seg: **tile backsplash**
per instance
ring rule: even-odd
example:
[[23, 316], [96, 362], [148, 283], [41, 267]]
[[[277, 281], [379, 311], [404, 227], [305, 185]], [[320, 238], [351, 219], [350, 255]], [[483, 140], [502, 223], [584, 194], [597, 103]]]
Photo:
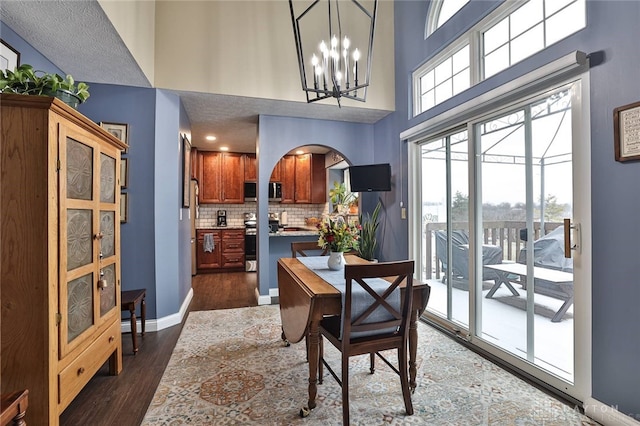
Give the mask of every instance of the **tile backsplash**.
[[[217, 210], [226, 210], [227, 220], [227, 227], [244, 227], [244, 213], [256, 212], [256, 204], [246, 203], [244, 204], [203, 204], [199, 205], [199, 213], [196, 219], [196, 228], [207, 228], [216, 226], [217, 214]], [[305, 226], [305, 218], [312, 217], [320, 217], [324, 214], [328, 213], [329, 203], [317, 204], [291, 204], [269, 203], [269, 213], [280, 213], [287, 211], [288, 221], [288, 226]]]

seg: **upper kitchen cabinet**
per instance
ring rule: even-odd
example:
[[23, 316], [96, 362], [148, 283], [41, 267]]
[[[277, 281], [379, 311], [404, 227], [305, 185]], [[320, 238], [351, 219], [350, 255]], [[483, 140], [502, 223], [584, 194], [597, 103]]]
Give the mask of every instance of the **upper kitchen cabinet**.
[[[257, 159], [255, 154], [245, 154], [245, 159], [244, 180], [249, 182], [257, 181]], [[270, 177], [270, 182], [281, 182], [281, 166], [279, 161], [274, 168]]]
[[324, 155], [320, 154], [287, 155], [281, 160], [282, 192], [282, 203], [314, 204], [326, 202], [326, 175]]
[[199, 191], [199, 203], [203, 204], [222, 203], [244, 203], [243, 184], [245, 176], [244, 159], [243, 154], [234, 153], [202, 152], [199, 156], [199, 165], [198, 169], [200, 186]]
[[193, 179], [198, 179], [199, 176], [198, 171], [199, 167], [198, 162], [198, 149], [194, 147], [191, 148], [190, 157], [190, 168], [191, 174], [190, 178]]

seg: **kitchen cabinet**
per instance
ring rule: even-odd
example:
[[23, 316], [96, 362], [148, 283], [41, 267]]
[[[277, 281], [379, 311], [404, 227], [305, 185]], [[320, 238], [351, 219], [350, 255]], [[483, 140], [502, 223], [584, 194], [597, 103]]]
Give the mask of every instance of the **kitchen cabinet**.
[[199, 154], [199, 165], [198, 169], [200, 186], [199, 187], [199, 204], [225, 203], [235, 203], [239, 204], [244, 202], [244, 161], [243, 154], [235, 153], [203, 152]]
[[31, 425], [59, 425], [59, 416], [107, 360], [111, 376], [122, 371], [122, 354], [120, 312], [120, 152], [126, 145], [74, 109], [51, 97], [2, 94], [0, 98], [2, 106], [0, 120], [1, 133], [0, 156], [2, 171], [0, 190], [1, 243], [0, 291], [2, 296], [1, 329], [1, 389], [29, 389], [29, 408], [25, 420]]
[[303, 154], [299, 155], [284, 156], [281, 162], [282, 166], [281, 171], [282, 175], [283, 189], [282, 203], [313, 204], [326, 202], [326, 175], [324, 155], [320, 154]]
[[[244, 229], [199, 229], [196, 233], [197, 252], [196, 256], [197, 266], [197, 271], [201, 273], [226, 271], [231, 270], [244, 270], [245, 265], [244, 244]], [[214, 246], [213, 251], [205, 252], [204, 247], [205, 234], [213, 234]]]
[[198, 149], [194, 147], [191, 148], [190, 159], [190, 163], [191, 179], [198, 179], [199, 177], [198, 168], [199, 170], [198, 157]]
[[245, 264], [245, 260], [244, 256], [245, 252], [244, 239], [245, 233], [244, 229], [239, 229], [235, 230], [222, 230], [222, 240], [221, 267], [224, 269], [230, 269], [239, 268], [244, 271]]
[[[196, 254], [196, 261], [197, 263], [196, 268], [198, 272], [206, 272], [206, 270], [215, 269], [219, 269], [221, 266], [221, 230], [196, 230], [196, 241], [197, 245]], [[212, 234], [213, 237], [214, 247], [212, 251], [205, 251], [204, 244], [205, 234]]]
[[[248, 182], [252, 182], [257, 181], [257, 160], [255, 154], [245, 154], [245, 169], [244, 180]], [[270, 182], [281, 182], [281, 171], [280, 162], [278, 162], [274, 168], [270, 177]]]

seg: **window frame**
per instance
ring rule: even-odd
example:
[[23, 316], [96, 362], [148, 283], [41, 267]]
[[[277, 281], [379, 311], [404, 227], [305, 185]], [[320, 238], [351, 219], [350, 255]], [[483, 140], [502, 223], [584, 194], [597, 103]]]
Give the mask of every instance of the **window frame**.
[[[545, 1], [543, 0], [529, 0], [525, 1], [506, 1], [484, 18], [479, 21], [468, 30], [427, 60], [412, 72], [412, 104], [411, 117], [415, 117], [442, 103], [458, 95], [456, 94], [426, 109], [422, 108], [421, 78], [434, 69], [444, 61], [452, 56], [467, 43], [469, 47], [470, 81], [467, 89], [471, 88], [485, 80], [485, 57], [483, 35], [488, 31], [503, 20], [531, 1]], [[492, 74], [491, 77], [548, 48], [552, 45], [587, 27], [586, 0], [584, 3], [585, 26], [548, 45], [543, 31], [543, 48], [512, 63], [510, 58], [508, 66]], [[434, 18], [437, 20], [437, 14], [430, 12], [428, 18], [428, 27]], [[578, 1], [584, 0], [575, 0], [570, 4], [565, 5], [554, 13], [551, 17]], [[549, 17], [544, 16], [543, 8], [543, 30]], [[434, 3], [432, 7], [437, 8], [439, 13], [440, 2]], [[508, 47], [514, 39], [509, 33]]]

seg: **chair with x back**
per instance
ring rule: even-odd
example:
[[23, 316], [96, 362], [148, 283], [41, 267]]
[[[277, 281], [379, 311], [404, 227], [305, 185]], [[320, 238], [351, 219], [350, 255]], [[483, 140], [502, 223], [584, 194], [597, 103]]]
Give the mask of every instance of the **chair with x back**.
[[312, 255], [319, 255], [323, 256], [328, 254], [328, 249], [324, 249], [318, 245], [317, 239], [316, 241], [292, 242], [291, 247], [292, 257], [295, 258], [300, 256], [304, 257]]
[[[349, 372], [349, 358], [358, 355], [370, 354], [370, 371], [374, 373], [374, 354], [378, 355], [389, 367], [399, 374], [406, 412], [409, 416], [413, 414], [408, 375], [408, 326], [412, 307], [414, 260], [393, 262], [350, 265], [345, 265], [345, 282], [342, 315], [324, 318], [320, 323], [319, 376], [321, 382], [324, 364], [342, 388], [343, 416], [343, 425], [349, 425], [349, 399], [348, 394]], [[338, 377], [324, 358], [323, 338], [325, 337], [341, 352], [342, 364], [342, 377]], [[396, 348], [398, 357], [398, 368], [389, 362], [380, 352]], [[403, 281], [406, 289], [402, 294], [400, 288]]]

